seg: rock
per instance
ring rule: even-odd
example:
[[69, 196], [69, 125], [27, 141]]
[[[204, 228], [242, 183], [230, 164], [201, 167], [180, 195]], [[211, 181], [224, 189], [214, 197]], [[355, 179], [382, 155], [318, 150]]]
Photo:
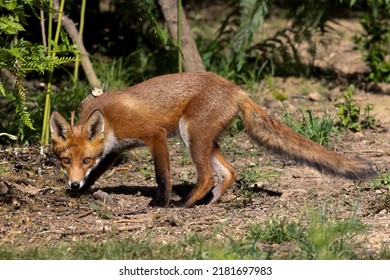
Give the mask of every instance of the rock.
[[4, 195], [8, 193], [9, 191], [9, 189], [6, 183], [4, 182], [0, 182], [0, 195]]
[[114, 205], [114, 203], [110, 196], [108, 195], [109, 194], [100, 190], [97, 191], [92, 194], [92, 195], [94, 199], [99, 200], [103, 202], [107, 205], [111, 205], [110, 206]]
[[318, 92], [313, 92], [308, 95], [308, 99], [311, 101], [319, 101], [323, 98], [322, 97]]
[[273, 100], [271, 101], [270, 101], [266, 103], [265, 102], [265, 106], [269, 109], [282, 109], [283, 107], [283, 103], [281, 101], [277, 100]]

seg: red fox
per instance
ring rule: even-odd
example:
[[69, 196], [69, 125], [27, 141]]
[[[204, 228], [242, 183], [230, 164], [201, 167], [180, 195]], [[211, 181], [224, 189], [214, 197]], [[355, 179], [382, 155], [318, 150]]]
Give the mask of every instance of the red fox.
[[376, 173], [369, 163], [360, 159], [350, 159], [329, 150], [297, 133], [272, 117], [249, 97], [241, 88], [216, 74], [208, 72], [190, 72], [192, 73], [169, 74], [153, 78], [123, 90], [105, 93], [98, 97], [85, 100], [82, 104], [78, 123], [72, 127], [59, 112], [52, 112], [50, 123], [54, 152], [67, 178], [68, 184], [71, 189], [83, 191], [91, 187], [95, 182], [117, 159], [124, 150], [146, 145], [149, 149], [153, 158], [158, 189], [157, 198], [150, 204], [163, 207], [169, 206], [172, 185], [170, 164], [167, 141], [168, 137], [178, 132], [182, 140], [189, 151], [197, 172], [196, 186], [176, 204], [183, 207], [191, 207], [204, 197], [208, 203], [216, 203], [235, 181], [237, 175], [233, 167], [224, 157], [217, 142], [221, 134], [239, 112], [240, 112], [248, 135], [257, 143], [280, 155], [315, 168], [324, 173], [357, 180], [373, 177]]

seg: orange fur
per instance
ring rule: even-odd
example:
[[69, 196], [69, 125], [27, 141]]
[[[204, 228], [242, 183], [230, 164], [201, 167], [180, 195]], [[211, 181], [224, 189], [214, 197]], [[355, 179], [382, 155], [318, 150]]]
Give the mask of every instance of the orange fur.
[[54, 150], [68, 178], [70, 188], [82, 190], [87, 189], [105, 172], [124, 150], [144, 145], [149, 148], [153, 157], [158, 187], [158, 195], [154, 203], [159, 206], [167, 206], [170, 201], [170, 194], [172, 187], [167, 138], [178, 132], [189, 150], [197, 171], [196, 187], [177, 204], [189, 208], [208, 194], [207, 199], [210, 203], [218, 201], [221, 197], [235, 181], [236, 173], [231, 164], [224, 159], [217, 143], [220, 135], [238, 113], [241, 112], [247, 132], [256, 143], [264, 146], [279, 154], [316, 168], [322, 172], [351, 179], [365, 179], [374, 176], [375, 172], [365, 160], [350, 159], [335, 153], [305, 138], [271, 117], [236, 85], [213, 73], [201, 72], [164, 75], [157, 77], [123, 90], [105, 93], [99, 97], [86, 99], [82, 104], [78, 123], [73, 127], [57, 112], [53, 112], [50, 122]]

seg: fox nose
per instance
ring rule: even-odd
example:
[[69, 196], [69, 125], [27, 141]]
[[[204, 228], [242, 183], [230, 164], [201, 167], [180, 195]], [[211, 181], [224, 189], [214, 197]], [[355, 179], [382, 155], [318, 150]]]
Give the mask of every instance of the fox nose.
[[70, 187], [71, 189], [76, 190], [80, 188], [80, 183], [76, 182], [71, 182]]

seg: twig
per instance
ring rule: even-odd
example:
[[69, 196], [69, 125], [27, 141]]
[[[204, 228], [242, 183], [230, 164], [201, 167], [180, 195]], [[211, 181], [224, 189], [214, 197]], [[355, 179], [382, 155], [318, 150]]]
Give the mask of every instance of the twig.
[[123, 223], [141, 223], [139, 224], [151, 221], [151, 218], [145, 218], [143, 219], [121, 219], [114, 221], [114, 222], [118, 224]]
[[76, 215], [75, 217], [79, 219], [87, 216], [93, 213], [94, 211], [95, 210], [91, 210], [87, 211], [87, 212]]
[[127, 231], [131, 231], [139, 229], [143, 228], [142, 227], [142, 225], [133, 225], [131, 226], [126, 226], [117, 228], [116, 230], [120, 232]]
[[46, 53], [47, 49], [46, 32], [45, 29], [45, 20], [44, 11], [42, 10], [40, 10], [40, 14], [41, 20], [40, 19], [41, 31], [42, 39], [42, 43], [44, 47], [44, 50]]
[[123, 212], [113, 213], [114, 216], [119, 216], [134, 215], [144, 213], [146, 213], [146, 208], [143, 208], [141, 209], [130, 211]]

